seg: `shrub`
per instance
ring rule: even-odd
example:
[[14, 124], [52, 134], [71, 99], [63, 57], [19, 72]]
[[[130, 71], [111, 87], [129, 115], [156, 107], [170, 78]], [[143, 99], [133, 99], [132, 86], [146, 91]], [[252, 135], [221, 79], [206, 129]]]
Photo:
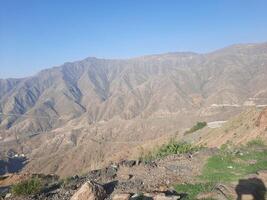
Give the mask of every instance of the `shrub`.
[[260, 138], [256, 138], [256, 139], [249, 141], [247, 144], [248, 147], [255, 147], [260, 146], [258, 147], [262, 146], [266, 146], [265, 145], [264, 141]]
[[201, 193], [204, 193], [213, 191], [215, 184], [213, 183], [209, 183], [210, 182], [206, 183], [202, 183], [188, 184], [183, 184], [175, 185], [175, 190], [179, 193], [186, 193], [186, 196], [182, 199], [188, 200], [192, 200], [196, 199], [197, 195]]
[[200, 149], [202, 147], [194, 146], [193, 145], [183, 142], [178, 142], [173, 139], [171, 139], [168, 143], [163, 145], [157, 149], [156, 149], [152, 152], [148, 152], [147, 154], [143, 155], [142, 154], [140, 159], [146, 162], [154, 160], [158, 158], [166, 157], [166, 156], [175, 154], [192, 153]]
[[[76, 179], [72, 177], [74, 176], [69, 176], [65, 178], [60, 180], [59, 184], [60, 184], [62, 188], [63, 186], [63, 188], [68, 186], [72, 184], [70, 183], [74, 182], [72, 181]], [[86, 176], [86, 174], [85, 174], [81, 176]]]
[[158, 157], [164, 157], [168, 155], [175, 154], [180, 154], [192, 152], [197, 150], [198, 148], [195, 147], [190, 144], [186, 143], [180, 143], [173, 140], [172, 140], [167, 144], [162, 146], [158, 151], [156, 155]]
[[197, 122], [191, 129], [185, 132], [185, 134], [187, 134], [192, 133], [205, 127], [207, 124], [206, 122]]
[[35, 194], [40, 192], [42, 188], [42, 183], [40, 179], [36, 178], [32, 178], [27, 180], [26, 180], [12, 186], [12, 193], [19, 196], [23, 195], [23, 196]]

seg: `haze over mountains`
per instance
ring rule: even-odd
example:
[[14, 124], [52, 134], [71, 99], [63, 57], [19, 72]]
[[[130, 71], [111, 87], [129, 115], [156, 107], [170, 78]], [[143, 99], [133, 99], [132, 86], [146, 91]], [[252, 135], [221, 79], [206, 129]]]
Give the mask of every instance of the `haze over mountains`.
[[208, 54], [184, 53], [171, 53], [147, 56], [122, 60], [87, 58], [81, 61], [65, 63], [61, 66], [41, 71], [35, 76], [19, 79], [0, 79], [0, 147], [4, 152], [11, 148], [18, 152], [26, 154], [30, 161], [26, 168], [34, 171], [51, 172], [67, 175], [76, 173], [80, 170], [89, 169], [110, 161], [130, 152], [132, 148], [164, 136], [181, 133], [185, 129], [199, 120], [213, 121], [220, 120], [225, 120], [249, 106], [264, 107], [267, 103], [267, 43], [253, 44], [234, 45]]

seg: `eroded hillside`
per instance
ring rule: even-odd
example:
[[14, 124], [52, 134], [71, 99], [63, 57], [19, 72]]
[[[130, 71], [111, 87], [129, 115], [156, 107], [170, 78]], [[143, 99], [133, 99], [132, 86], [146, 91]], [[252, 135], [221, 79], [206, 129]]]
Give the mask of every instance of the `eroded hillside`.
[[98, 167], [112, 160], [128, 155], [135, 148], [143, 144], [161, 137], [176, 135], [182, 137], [185, 129], [192, 126], [197, 120], [209, 121], [226, 120], [250, 106], [263, 107], [267, 104], [267, 44], [258, 44], [235, 45], [207, 54], [183, 53], [174, 53], [155, 55], [123, 60], [114, 60], [91, 58], [71, 63], [66, 63], [61, 66], [45, 70], [32, 77], [17, 79], [0, 80], [0, 126], [1, 130], [0, 141], [2, 152], [12, 149], [20, 154], [24, 154], [29, 158], [28, 170], [67, 175]]

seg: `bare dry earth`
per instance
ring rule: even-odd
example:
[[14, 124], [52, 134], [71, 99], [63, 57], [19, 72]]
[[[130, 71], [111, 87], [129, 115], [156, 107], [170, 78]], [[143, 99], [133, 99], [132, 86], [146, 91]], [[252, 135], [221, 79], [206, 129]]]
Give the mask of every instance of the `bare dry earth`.
[[[201, 174], [201, 170], [207, 159], [216, 152], [209, 149], [202, 149], [202, 150], [193, 154], [193, 156], [183, 155], [172, 155], [165, 158], [156, 160], [148, 164], [141, 163], [139, 164], [131, 164], [133, 160], [123, 163], [110, 165], [105, 168], [85, 173], [83, 176], [73, 178], [69, 181], [67, 186], [55, 189], [50, 192], [46, 192], [40, 195], [25, 197], [12, 197], [11, 199], [17, 200], [20, 199], [26, 200], [27, 199], [53, 200], [62, 199], [69, 199], [77, 190], [84, 183], [89, 180], [98, 182], [106, 187], [106, 191], [110, 191], [111, 198], [114, 194], [129, 193], [146, 193], [148, 192], [153, 193], [166, 191], [172, 187], [174, 183], [178, 183], [193, 182], [197, 180], [197, 176]], [[16, 183], [19, 181], [25, 180], [31, 176], [30, 174], [22, 174], [20, 175], [12, 175], [8, 178], [0, 182], [0, 186], [4, 186]]]
[[[179, 141], [191, 143], [195, 145], [203, 146], [211, 148], [220, 148], [220, 146], [227, 143], [239, 146], [244, 144], [255, 139], [261, 139], [267, 143], [267, 108], [260, 108], [252, 107], [230, 118], [218, 128], [212, 128], [206, 127], [193, 133], [187, 134], [183, 132], [174, 134], [172, 137], [174, 137]], [[167, 135], [168, 136], [163, 136], [151, 141], [145, 142], [141, 145], [137, 147], [131, 148], [131, 151], [127, 152], [119, 153], [120, 157], [115, 157], [115, 160], [119, 160], [119, 158], [123, 158], [127, 157], [131, 159], [136, 159], [142, 154], [148, 153], [150, 151], [155, 151], [159, 147], [164, 144], [168, 143], [171, 137]], [[202, 167], [196, 164], [197, 168], [201, 168]]]
[[[47, 194], [34, 197], [27, 197], [30, 199], [69, 199], [86, 180], [94, 180], [104, 185], [115, 184], [115, 189], [110, 196], [119, 193], [144, 193], [151, 192], [153, 193], [165, 191], [173, 186], [173, 184], [186, 183], [194, 183], [198, 181], [198, 176], [201, 175], [202, 169], [208, 158], [217, 152], [216, 148], [209, 149], [203, 149], [193, 154], [173, 155], [168, 156], [162, 159], [158, 159], [148, 164], [141, 163], [129, 167], [125, 164], [112, 164], [107, 167], [100, 170], [87, 172], [81, 177], [74, 179], [72, 187], [58, 189]], [[253, 107], [230, 119], [219, 128], [212, 129], [207, 127], [199, 131], [183, 136], [179, 134], [175, 136], [181, 137], [185, 140], [199, 144], [204, 144], [210, 147], [219, 146], [230, 141], [234, 144], [245, 144], [246, 142], [260, 137], [267, 142], [267, 109]], [[211, 195], [216, 199], [226, 199], [224, 195], [228, 195], [236, 197], [235, 188], [238, 183], [233, 182], [225, 185], [219, 184], [214, 191], [203, 195]], [[9, 185], [18, 181], [28, 178], [31, 174], [23, 174], [19, 175], [13, 175], [1, 182], [0, 185]], [[165, 142], [170, 138], [166, 137], [162, 137], [153, 141], [142, 145], [143, 150], [149, 150]], [[260, 178], [265, 184], [267, 181], [267, 173], [263, 171], [257, 174], [252, 174], [244, 178]], [[132, 156], [138, 152], [138, 148], [134, 148], [130, 151], [128, 156]], [[26, 197], [21, 198], [19, 197], [13, 199], [27, 199]]]
[[199, 145], [204, 145], [210, 147], [219, 147], [223, 144], [227, 143], [231, 143], [237, 145], [245, 144], [250, 141], [254, 139], [260, 138], [267, 142], [267, 109], [260, 109], [255, 107], [247, 110], [238, 115], [233, 117], [230, 119], [220, 127], [215, 129], [207, 127], [194, 133], [186, 135], [182, 139], [188, 142], [192, 142]]
[[[45, 70], [35, 76], [22, 79], [12, 79], [0, 80], [0, 112], [5, 114], [0, 114], [0, 152], [4, 152], [10, 149], [26, 154], [30, 161], [25, 170], [33, 172], [56, 173], [64, 176], [84, 172], [104, 165], [111, 161], [130, 155], [143, 145], [160, 142], [162, 138], [168, 138], [173, 135], [178, 135], [182, 137], [185, 129], [192, 126], [196, 121], [204, 120], [209, 121], [226, 120], [250, 106], [267, 104], [267, 43], [258, 44], [235, 45], [207, 54], [183, 53], [175, 53], [147, 56], [124, 60], [113, 60], [90, 58]], [[207, 140], [202, 143], [208, 143], [212, 146], [220, 145]]]

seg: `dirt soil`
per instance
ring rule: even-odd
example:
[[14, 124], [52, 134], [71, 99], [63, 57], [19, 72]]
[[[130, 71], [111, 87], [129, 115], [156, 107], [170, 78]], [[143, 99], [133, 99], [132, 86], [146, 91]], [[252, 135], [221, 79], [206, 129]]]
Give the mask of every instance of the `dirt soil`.
[[[203, 149], [193, 154], [173, 155], [167, 157], [163, 159], [159, 159], [149, 163], [145, 163], [133, 160], [126, 160], [112, 164], [105, 168], [98, 170], [91, 171], [83, 176], [74, 176], [64, 183], [64, 186], [59, 187], [55, 184], [47, 188], [46, 191], [41, 194], [30, 197], [11, 197], [10, 200], [24, 200], [28, 199], [43, 200], [59, 200], [69, 199], [80, 186], [85, 182], [89, 180], [95, 181], [103, 185], [112, 198], [113, 194], [122, 193], [142, 193], [164, 191], [171, 188], [174, 184], [179, 183], [195, 182], [197, 176], [201, 174], [201, 170], [207, 159], [211, 156], [216, 153], [217, 149]], [[6, 179], [6, 183], [11, 181], [15, 178], [12, 176]], [[23, 177], [26, 175], [20, 175]]]

